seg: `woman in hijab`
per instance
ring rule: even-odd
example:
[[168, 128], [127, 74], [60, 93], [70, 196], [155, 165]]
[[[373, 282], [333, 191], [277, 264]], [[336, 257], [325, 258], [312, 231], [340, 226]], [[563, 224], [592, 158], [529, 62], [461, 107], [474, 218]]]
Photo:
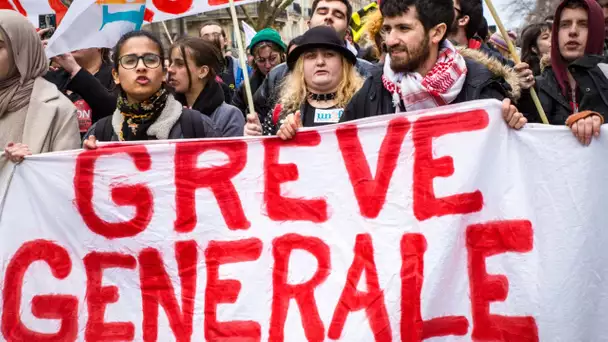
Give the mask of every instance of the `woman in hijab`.
[[17, 12], [9, 10], [0, 10], [0, 145], [5, 148], [4, 153], [0, 158], [0, 194], [2, 194], [12, 170], [10, 161], [21, 162], [26, 155], [79, 148], [80, 138], [75, 106], [54, 85], [43, 78], [48, 69], [48, 61], [43, 50], [43, 45], [34, 28], [27, 19]]

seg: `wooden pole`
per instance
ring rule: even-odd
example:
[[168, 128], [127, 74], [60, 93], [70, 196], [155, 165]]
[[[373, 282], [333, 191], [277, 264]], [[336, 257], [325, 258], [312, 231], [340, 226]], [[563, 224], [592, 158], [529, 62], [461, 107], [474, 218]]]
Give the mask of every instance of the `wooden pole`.
[[172, 44], [174, 43], [169, 31], [165, 22], [166, 21], [162, 21], [162, 23], [161, 23], [167, 36], [169, 40], [170, 44]]
[[243, 71], [245, 92], [247, 101], [249, 108], [250, 113], [254, 115], [255, 111], [250, 83], [247, 65], [246, 61], [247, 57], [243, 44], [239, 25], [235, 7], [234, 0], [229, 0], [230, 6], [230, 10], [233, 23], [239, 56], [240, 65]]
[[[490, 11], [493, 18], [503, 38], [506, 42], [508, 46], [511, 55], [516, 64], [522, 63], [511, 41], [504, 26], [493, 5], [492, 0], [484, 0], [487, 6]], [[530, 90], [531, 95], [534, 103], [543, 123], [545, 124], [549, 124], [548, 120], [533, 86]]]

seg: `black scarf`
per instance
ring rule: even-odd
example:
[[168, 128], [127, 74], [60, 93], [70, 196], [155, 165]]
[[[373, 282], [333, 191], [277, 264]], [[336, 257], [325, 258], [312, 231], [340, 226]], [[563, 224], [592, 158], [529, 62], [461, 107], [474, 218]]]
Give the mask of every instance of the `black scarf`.
[[266, 77], [260, 72], [256, 70], [253, 74], [250, 79], [250, 82], [252, 94], [255, 94], [264, 81]]
[[160, 90], [147, 100], [140, 103], [133, 104], [128, 102], [125, 92], [120, 93], [117, 103], [117, 108], [121, 113], [123, 117], [122, 128], [118, 135], [120, 141], [130, 141], [149, 140], [147, 133], [148, 129], [156, 120], [161, 114], [166, 104], [169, 93], [163, 84]]
[[[200, 93], [191, 109], [196, 110], [206, 115], [211, 116], [215, 111], [225, 100], [224, 93], [222, 88], [218, 82], [214, 80], [209, 80], [202, 92]], [[178, 99], [183, 105], [187, 105], [184, 95], [180, 95]]]

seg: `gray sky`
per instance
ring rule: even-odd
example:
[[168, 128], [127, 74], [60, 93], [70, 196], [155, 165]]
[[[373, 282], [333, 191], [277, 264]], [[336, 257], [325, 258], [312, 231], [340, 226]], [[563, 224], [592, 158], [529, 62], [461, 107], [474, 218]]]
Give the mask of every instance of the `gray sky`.
[[[507, 12], [507, 7], [511, 0], [493, 0], [492, 2], [501, 19], [507, 30], [511, 29], [515, 29], [522, 25], [524, 21], [524, 15], [519, 16], [515, 16]], [[484, 6], [484, 15], [487, 20], [489, 25], [495, 25], [495, 22], [490, 12], [485, 3], [485, 0], [483, 0]]]

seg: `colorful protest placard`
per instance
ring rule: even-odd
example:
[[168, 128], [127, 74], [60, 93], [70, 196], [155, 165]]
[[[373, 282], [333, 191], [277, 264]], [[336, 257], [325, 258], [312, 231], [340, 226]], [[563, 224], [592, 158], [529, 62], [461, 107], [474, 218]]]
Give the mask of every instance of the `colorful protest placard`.
[[[146, 6], [145, 17], [145, 22], [157, 22], [198, 14], [229, 7], [229, 0], [207, 0], [203, 1], [187, 0], [143, 0]], [[38, 16], [45, 14], [56, 14], [57, 18], [57, 24], [61, 22], [71, 4], [87, 1], [85, 0], [0, 0], [0, 9], [8, 9], [18, 11], [30, 19], [33, 24], [38, 27], [39, 20]], [[93, 0], [100, 5], [127, 5], [140, 2], [142, 0]], [[239, 0], [235, 1], [236, 6], [262, 1], [260, 0]]]
[[143, 25], [146, 8], [146, 0], [82, 0], [72, 3], [62, 22], [49, 41], [45, 51], [48, 57], [53, 57], [65, 53], [86, 48], [94, 48], [113, 47], [122, 35], [130, 31], [137, 30]]
[[[76, 1], [68, 0], [0, 0], [0, 9], [9, 9], [17, 11], [28, 17], [35, 27], [39, 27], [39, 15], [56, 14], [57, 29], [48, 43], [46, 51], [48, 57], [53, 57], [65, 53], [85, 48], [112, 48], [120, 37], [127, 32], [140, 29], [145, 22], [158, 22], [225, 8], [229, 7], [229, 0], [221, 0], [198, 1], [190, 0], [80, 0]], [[257, 2], [261, 0], [241, 0], [236, 2], [236, 6]]]
[[229, 339], [247, 341], [419, 341], [436, 337], [433, 341], [595, 341], [607, 338], [608, 289], [602, 280], [608, 275], [607, 232], [602, 226], [608, 219], [602, 185], [608, 182], [608, 162], [598, 156], [608, 148], [606, 133], [585, 148], [564, 128], [531, 125], [518, 132], [507, 128], [502, 119], [500, 102], [492, 100], [449, 106], [405, 116], [386, 116], [299, 132], [294, 140], [285, 143], [274, 137], [160, 142], [143, 145], [112, 144], [93, 151], [71, 151], [29, 157], [16, 168], [0, 218], [1, 332], [6, 340], [37, 341], [111, 340], [132, 341], [213, 341]]

